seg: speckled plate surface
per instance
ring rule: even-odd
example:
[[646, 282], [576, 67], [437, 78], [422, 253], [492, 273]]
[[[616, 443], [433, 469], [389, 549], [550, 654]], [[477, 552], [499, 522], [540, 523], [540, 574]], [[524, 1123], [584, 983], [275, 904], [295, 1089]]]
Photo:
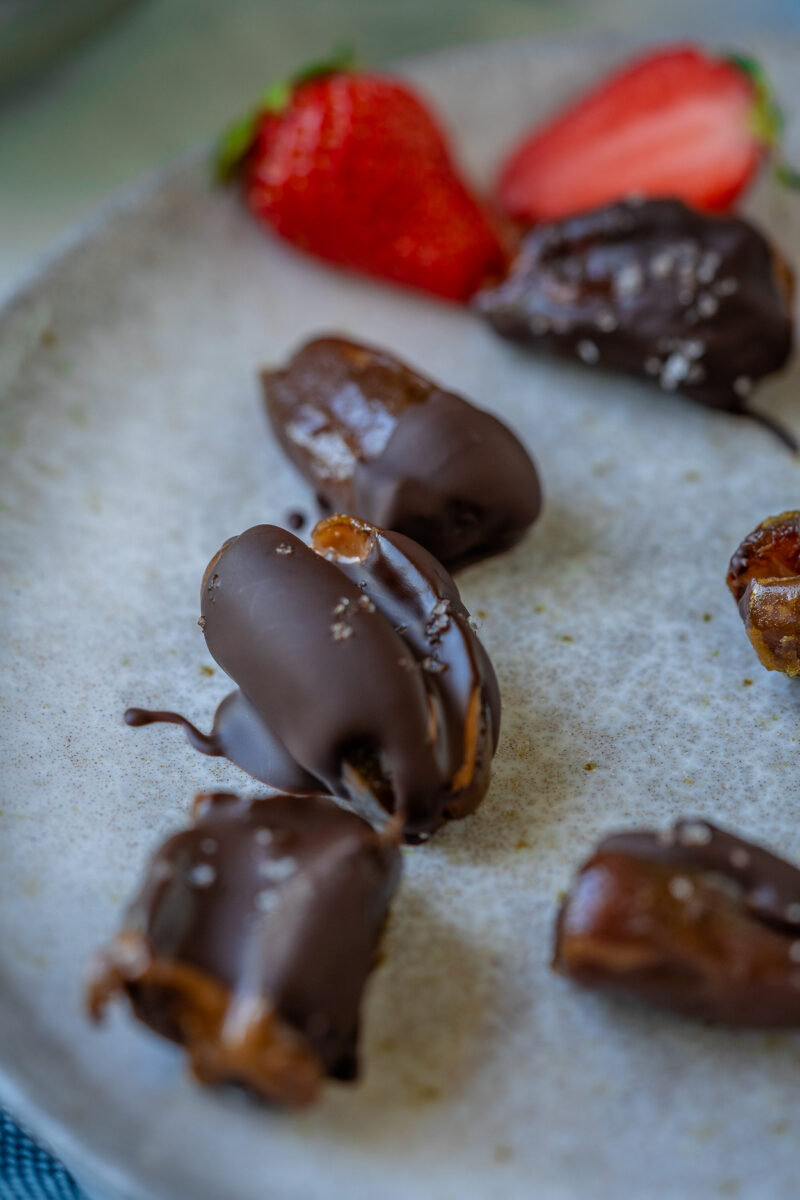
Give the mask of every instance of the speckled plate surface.
[[[613, 377], [532, 358], [499, 341], [465, 312], [324, 269], [262, 235], [231, 196], [211, 189], [204, 165], [188, 163], [117, 207], [13, 301], [0, 324], [2, 468], [3, 792], [0, 817], [0, 1096], [53, 1145], [83, 1182], [124, 1200], [457, 1200], [743, 1197], [796, 1200], [800, 1162], [800, 1036], [711, 1030], [576, 991], [547, 969], [557, 893], [601, 833], [628, 823], [663, 825], [679, 814], [707, 815], [800, 858], [800, 688], [760, 670], [723, 582], [729, 552], [762, 517], [800, 503], [800, 468], [766, 432]], [[90, 952], [111, 933], [151, 846], [181, 822], [194, 791], [214, 785], [254, 787], [232, 767], [194, 755], [175, 729], [126, 730], [120, 716], [128, 703], [179, 708], [205, 725], [228, 685], [207, 655], [197, 623], [199, 579], [207, 559], [227, 535], [309, 503], [306, 491], [265, 432], [255, 369], [278, 360], [310, 332], [335, 329], [384, 344], [510, 421], [538, 458], [547, 495], [546, 515], [514, 552], [461, 574], [460, 584], [494, 658], [505, 699], [504, 726], [492, 790], [479, 812], [406, 855], [407, 874], [366, 1006], [362, 1086], [331, 1086], [315, 1110], [277, 1116], [193, 1087], [184, 1077], [180, 1056], [118, 1012], [99, 1033], [82, 1013], [82, 980]], [[408, 67], [445, 113], [471, 170], [482, 180], [526, 121], [618, 57], [619, 47], [544, 42], [449, 53]], [[800, 250], [800, 202], [761, 191], [750, 203], [796, 261]], [[798, 366], [760, 393], [763, 408], [800, 428]], [[800, 106], [796, 44], [765, 53], [789, 109]]]

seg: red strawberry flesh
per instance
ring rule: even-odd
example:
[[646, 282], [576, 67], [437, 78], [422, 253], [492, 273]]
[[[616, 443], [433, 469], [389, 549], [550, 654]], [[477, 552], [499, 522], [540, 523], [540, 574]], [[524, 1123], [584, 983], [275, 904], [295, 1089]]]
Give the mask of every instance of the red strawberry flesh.
[[764, 146], [752, 127], [757, 88], [743, 68], [689, 46], [657, 51], [614, 74], [524, 140], [502, 170], [497, 190], [502, 207], [520, 220], [551, 220], [599, 206], [635, 192], [650, 197], [675, 196], [698, 208], [715, 211], [728, 207], [746, 186], [760, 163]]
[[358, 73], [333, 73], [296, 86], [284, 112], [263, 115], [245, 165], [245, 196], [251, 209], [285, 239], [330, 262], [418, 288], [455, 300], [465, 301], [487, 277], [502, 270], [505, 257], [489, 217], [460, 178], [452, 162], [444, 135], [420, 100], [404, 85], [386, 78]]

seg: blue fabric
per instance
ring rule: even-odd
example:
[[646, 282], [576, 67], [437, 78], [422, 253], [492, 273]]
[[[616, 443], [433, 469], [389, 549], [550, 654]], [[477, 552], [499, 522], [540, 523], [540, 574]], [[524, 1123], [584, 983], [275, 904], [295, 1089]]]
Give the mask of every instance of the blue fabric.
[[63, 1167], [19, 1128], [7, 1114], [0, 1109], [0, 1200], [85, 1200], [84, 1196]]

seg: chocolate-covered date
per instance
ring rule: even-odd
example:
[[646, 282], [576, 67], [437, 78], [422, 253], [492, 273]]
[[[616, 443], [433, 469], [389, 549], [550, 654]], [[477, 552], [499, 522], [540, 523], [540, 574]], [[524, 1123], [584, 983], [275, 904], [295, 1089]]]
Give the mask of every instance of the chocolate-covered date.
[[791, 511], [766, 520], [743, 541], [732, 557], [727, 578], [728, 585], [738, 605], [748, 635], [765, 669], [780, 671], [790, 676], [800, 676], [800, 511]]
[[191, 742], [204, 753], [225, 755], [263, 782], [292, 791], [322, 791], [346, 800], [378, 825], [391, 813], [399, 814], [407, 840], [424, 840], [446, 820], [471, 813], [486, 792], [499, 731], [500, 698], [491, 662], [472, 628], [453, 579], [433, 556], [408, 538], [342, 515], [320, 521], [313, 532], [313, 549], [277, 526], [257, 526], [226, 543], [209, 565], [203, 583], [200, 620], [210, 653], [241, 689], [220, 704], [211, 735], [202, 734], [177, 714], [128, 710], [129, 725], [168, 719], [186, 726]]
[[285, 368], [262, 373], [265, 404], [273, 429], [286, 454], [314, 488], [323, 512], [345, 512], [415, 539], [450, 567], [498, 553], [515, 543], [538, 516], [542, 501], [536, 468], [521, 443], [503, 423], [456, 394], [447, 391], [384, 351], [335, 337], [314, 338], [295, 353]]
[[[705, 405], [751, 416], [775, 429], [774, 425], [745, 407], [757, 381], [783, 367], [791, 352], [793, 278], [789, 267], [757, 229], [739, 217], [702, 214], [673, 199], [620, 202], [555, 223], [536, 226], [525, 238], [508, 277], [496, 287], [479, 292], [473, 304], [501, 335], [593, 365], [615, 368], [651, 379], [668, 392], [680, 392]], [[796, 440], [782, 430], [774, 430], [796, 450]]]
[[349, 1081], [358, 1075], [357, 1045], [362, 998], [401, 865], [397, 846], [323, 796], [280, 796], [251, 800], [220, 793], [197, 797], [194, 825], [167, 840], [156, 853], [120, 932], [98, 959], [89, 993], [90, 1011], [99, 1018], [112, 995], [125, 993], [137, 1017], [158, 1033], [184, 1046], [194, 1075], [203, 1082], [239, 1084], [272, 1102], [303, 1105], [314, 1099], [325, 1076]]
[[758, 1027], [800, 1025], [800, 869], [761, 848], [702, 820], [680, 821], [670, 833], [630, 832], [607, 837], [579, 873], [563, 903], [557, 921], [554, 968], [578, 984], [633, 995], [685, 1015], [717, 1022]]

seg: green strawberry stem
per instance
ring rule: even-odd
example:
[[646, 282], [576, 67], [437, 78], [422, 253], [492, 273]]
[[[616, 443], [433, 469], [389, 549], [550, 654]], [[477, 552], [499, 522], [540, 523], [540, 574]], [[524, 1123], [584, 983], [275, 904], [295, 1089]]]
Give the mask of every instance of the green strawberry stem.
[[261, 119], [266, 115], [279, 114], [287, 108], [296, 87], [311, 80], [330, 74], [355, 70], [357, 64], [354, 52], [349, 46], [336, 49], [325, 59], [315, 61], [301, 68], [286, 79], [272, 84], [262, 95], [256, 107], [245, 116], [231, 124], [222, 135], [217, 147], [214, 161], [216, 178], [223, 182], [229, 182], [238, 174], [253, 145]]
[[775, 165], [775, 178], [784, 186], [793, 190], [800, 190], [800, 172], [786, 161], [782, 160]]
[[774, 170], [775, 178], [787, 188], [800, 189], [800, 173], [784, 160], [781, 144], [781, 137], [785, 124], [783, 114], [777, 102], [772, 85], [766, 72], [759, 62], [751, 56], [736, 52], [727, 55], [727, 59], [748, 77], [754, 87], [754, 104], [751, 113], [751, 129], [756, 138], [767, 148], [773, 152], [777, 159]]
[[757, 60], [750, 56], [738, 52], [727, 55], [729, 61], [748, 77], [754, 89], [754, 103], [751, 115], [751, 132], [766, 146], [772, 148], [779, 144], [781, 134], [784, 127], [784, 117], [776, 100], [771, 83], [764, 69]]

